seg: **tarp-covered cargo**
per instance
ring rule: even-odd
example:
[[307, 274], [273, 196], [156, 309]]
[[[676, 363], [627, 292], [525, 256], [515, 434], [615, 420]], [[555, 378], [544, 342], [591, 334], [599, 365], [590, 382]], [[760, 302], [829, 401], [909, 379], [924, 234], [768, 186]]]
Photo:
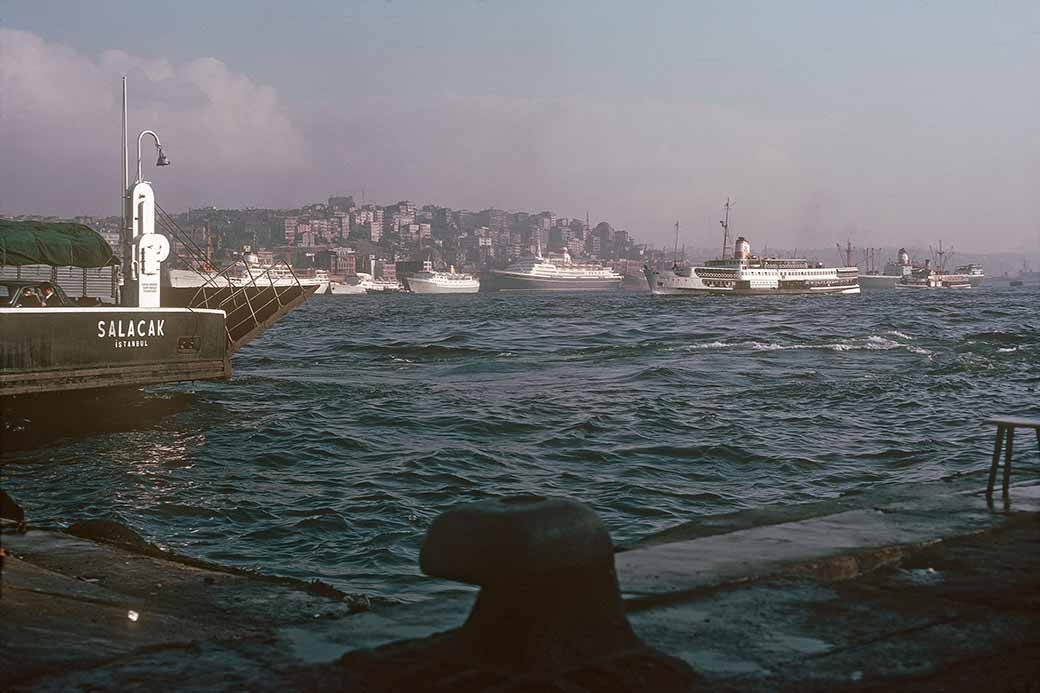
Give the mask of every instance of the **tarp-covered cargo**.
[[42, 264], [60, 267], [101, 267], [120, 264], [111, 247], [103, 237], [88, 226], [76, 223], [59, 222], [16, 221], [0, 219], [0, 265], [31, 265]]

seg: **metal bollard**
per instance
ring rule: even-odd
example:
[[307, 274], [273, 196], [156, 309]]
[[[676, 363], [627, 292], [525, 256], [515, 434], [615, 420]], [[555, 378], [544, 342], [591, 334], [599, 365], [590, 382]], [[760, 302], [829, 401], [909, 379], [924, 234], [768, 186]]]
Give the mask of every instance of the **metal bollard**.
[[428, 575], [480, 585], [480, 593], [461, 634], [482, 662], [507, 670], [556, 670], [641, 645], [625, 617], [613, 563], [613, 549], [609, 534], [593, 510], [575, 501], [534, 496], [514, 496], [465, 505], [442, 514], [433, 522], [422, 548], [419, 565]]
[[448, 690], [671, 691], [688, 690], [698, 678], [686, 663], [649, 648], [636, 636], [626, 618], [614, 567], [613, 548], [608, 532], [592, 508], [574, 501], [533, 496], [512, 496], [463, 505], [446, 512], [434, 520], [421, 549], [420, 566], [428, 575], [480, 585], [480, 593], [463, 627], [424, 639], [387, 644], [372, 651], [347, 653], [340, 661], [354, 684], [373, 690]]

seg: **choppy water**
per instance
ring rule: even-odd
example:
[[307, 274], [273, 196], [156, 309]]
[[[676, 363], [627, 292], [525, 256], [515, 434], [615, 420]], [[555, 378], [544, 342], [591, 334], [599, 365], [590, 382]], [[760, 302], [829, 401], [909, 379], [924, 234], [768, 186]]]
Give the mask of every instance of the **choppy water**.
[[324, 579], [344, 589], [408, 599], [446, 586], [420, 577], [417, 552], [431, 518], [455, 503], [504, 493], [537, 492], [585, 499], [601, 513], [619, 542], [702, 515], [839, 496], [893, 483], [933, 479], [986, 466], [992, 432], [977, 422], [991, 411], [1040, 415], [1040, 290], [987, 288], [962, 292], [870, 292], [857, 296], [655, 299], [637, 293], [516, 295], [315, 297], [235, 357], [233, 381], [159, 388], [151, 399], [116, 402], [108, 420], [88, 419], [90, 431], [4, 453], [3, 486], [24, 505], [35, 524], [60, 523], [81, 517], [115, 516], [163, 546], [204, 558], [286, 575]]

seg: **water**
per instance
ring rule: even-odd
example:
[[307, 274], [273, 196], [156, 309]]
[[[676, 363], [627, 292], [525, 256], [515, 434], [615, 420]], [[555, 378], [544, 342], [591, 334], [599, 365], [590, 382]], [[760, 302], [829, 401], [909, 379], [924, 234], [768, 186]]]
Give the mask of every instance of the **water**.
[[618, 543], [707, 514], [855, 494], [885, 484], [930, 480], [987, 467], [993, 432], [978, 423], [990, 411], [1040, 416], [1040, 290], [987, 288], [962, 292], [868, 292], [859, 296], [656, 299], [637, 293], [516, 295], [316, 297], [234, 358], [235, 376], [229, 383], [180, 384], [108, 403], [72, 404], [80, 432], [4, 453], [3, 486], [23, 504], [35, 525], [60, 524], [82, 517], [115, 516], [162, 546], [203, 558], [306, 579], [320, 578], [346, 590], [408, 600], [454, 586], [422, 578], [417, 567], [418, 547], [431, 519], [450, 505], [505, 493], [539, 492], [583, 499], [600, 512]]

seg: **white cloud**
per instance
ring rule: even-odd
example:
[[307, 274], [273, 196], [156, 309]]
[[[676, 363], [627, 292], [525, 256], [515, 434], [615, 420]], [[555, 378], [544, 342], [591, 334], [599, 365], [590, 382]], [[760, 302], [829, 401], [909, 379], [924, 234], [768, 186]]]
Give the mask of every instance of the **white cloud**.
[[196, 205], [280, 207], [366, 190], [368, 201], [387, 203], [401, 198], [456, 207], [542, 210], [609, 221], [647, 241], [670, 244], [672, 223], [680, 218], [690, 246], [716, 248], [721, 204], [728, 194], [735, 196], [734, 232], [748, 235], [756, 246], [828, 246], [849, 236], [857, 245], [932, 243], [941, 237], [966, 249], [988, 247], [987, 228], [994, 209], [1000, 210], [1004, 246], [1036, 248], [1040, 196], [1035, 195], [1040, 138], [1033, 132], [998, 131], [984, 139], [977, 124], [908, 118], [896, 113], [820, 111], [812, 107], [782, 114], [765, 108], [649, 100], [625, 91], [609, 98], [464, 95], [364, 95], [343, 78], [322, 94], [305, 94], [286, 105], [272, 86], [264, 85], [210, 57], [179, 64], [110, 50], [93, 57], [22, 31], [0, 29], [0, 211], [65, 214], [118, 212], [119, 187], [120, 75], [128, 75], [132, 134], [146, 127], [159, 131], [173, 166], [156, 173], [152, 146], [145, 151], [146, 175], [155, 181], [161, 205], [174, 212]]
[[306, 142], [272, 89], [233, 71], [217, 59], [205, 58], [182, 64], [136, 57], [121, 51], [107, 51], [96, 59], [26, 32], [0, 28], [0, 209], [9, 212], [29, 211], [64, 214], [118, 212], [120, 181], [120, 76], [128, 75], [130, 103], [131, 179], [136, 176], [136, 133], [146, 128], [158, 131], [173, 166], [157, 172], [153, 168], [155, 153], [151, 143], [143, 150], [146, 177], [156, 181], [160, 204], [177, 211], [191, 204], [288, 204], [296, 200], [296, 187], [307, 162]]

